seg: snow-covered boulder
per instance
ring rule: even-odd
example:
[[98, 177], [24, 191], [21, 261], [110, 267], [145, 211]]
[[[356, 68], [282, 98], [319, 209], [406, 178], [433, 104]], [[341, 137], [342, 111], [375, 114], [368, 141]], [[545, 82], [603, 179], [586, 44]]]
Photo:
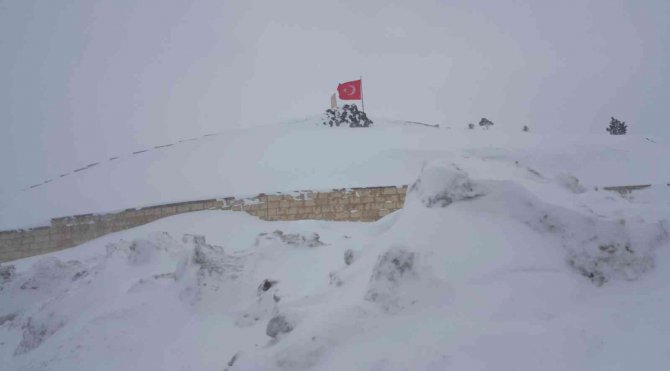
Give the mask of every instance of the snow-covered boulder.
[[280, 230], [276, 230], [270, 233], [262, 233], [258, 235], [255, 242], [255, 246], [263, 246], [273, 244], [277, 242], [287, 246], [304, 247], [315, 247], [322, 246], [325, 244], [320, 240], [320, 236], [316, 233], [312, 233], [305, 235], [297, 233], [293, 234], [284, 232]]
[[76, 280], [86, 274], [85, 266], [80, 262], [75, 260], [65, 262], [55, 257], [45, 257], [38, 260], [31, 268], [20, 283], [20, 289], [25, 290], [38, 290], [47, 292], [61, 286], [66, 286], [71, 282]]
[[658, 221], [627, 218], [612, 218], [597, 214], [584, 212], [543, 201], [518, 183], [506, 181], [487, 181], [486, 186], [490, 193], [480, 207], [488, 212], [493, 213], [522, 222], [540, 235], [557, 239], [565, 250], [568, 265], [598, 286], [613, 280], [635, 280], [654, 267], [656, 249], [668, 241], [668, 229], [667, 222], [663, 220]]
[[471, 199], [484, 195], [485, 191], [482, 186], [476, 183], [470, 179], [467, 173], [454, 164], [441, 161], [437, 161], [424, 166], [418, 178], [410, 187], [406, 196], [407, 204], [418, 201], [427, 207], [445, 207], [456, 201]]
[[14, 265], [0, 265], [0, 291], [2, 290], [3, 284], [7, 283], [7, 282], [11, 281], [15, 274], [16, 269]]
[[60, 316], [53, 314], [54, 315], [44, 316], [38, 319], [30, 318], [29, 317], [22, 327], [23, 332], [21, 340], [14, 352], [14, 355], [20, 355], [28, 352], [40, 346], [45, 341], [65, 325], [64, 319], [60, 318]]
[[555, 178], [555, 182], [572, 193], [576, 194], [580, 194], [586, 192], [586, 188], [581, 184], [578, 178], [571, 174], [567, 173], [560, 173]]

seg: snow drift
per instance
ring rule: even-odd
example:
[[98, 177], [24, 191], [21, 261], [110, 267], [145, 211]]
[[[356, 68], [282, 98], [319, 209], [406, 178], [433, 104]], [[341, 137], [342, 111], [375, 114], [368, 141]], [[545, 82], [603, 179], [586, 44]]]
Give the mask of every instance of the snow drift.
[[316, 221], [264, 222], [242, 213], [212, 211], [183, 214], [97, 239], [72, 249], [0, 265], [0, 363], [9, 370], [116, 370], [120, 369], [203, 370], [368, 370], [447, 369], [594, 370], [663, 369], [670, 359], [667, 335], [670, 331], [669, 206], [666, 193], [656, 190], [629, 198], [593, 191], [570, 168], [557, 170], [543, 162], [515, 163], [518, 154], [505, 148], [469, 149], [466, 157], [448, 156], [424, 163], [408, 190], [404, 208], [372, 224]]

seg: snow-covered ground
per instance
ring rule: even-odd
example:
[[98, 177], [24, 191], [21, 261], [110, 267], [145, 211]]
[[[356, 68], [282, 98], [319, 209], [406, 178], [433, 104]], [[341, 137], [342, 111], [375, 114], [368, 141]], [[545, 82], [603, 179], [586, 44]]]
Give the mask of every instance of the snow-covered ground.
[[[2, 225], [33, 223], [53, 215], [97, 211], [215, 195], [354, 186], [411, 184], [404, 208], [372, 224], [316, 221], [264, 222], [243, 213], [209, 211], [179, 215], [103, 237], [68, 250], [0, 265], [0, 364], [5, 370], [665, 370], [670, 360], [670, 272], [670, 168], [661, 163], [670, 150], [666, 144], [635, 137], [541, 135], [499, 130], [432, 129], [386, 122], [373, 129], [328, 129], [302, 124], [257, 129], [206, 138], [105, 163], [4, 200]], [[656, 186], [624, 197], [594, 186], [651, 183]]]
[[494, 127], [489, 131], [442, 127], [437, 129], [387, 120], [376, 120], [373, 128], [352, 131], [347, 128], [334, 129], [318, 125], [318, 117], [296, 122], [227, 132], [175, 143], [170, 147], [152, 148], [137, 154], [119, 154], [118, 160], [90, 159], [70, 168], [85, 168], [90, 162], [99, 164], [78, 172], [59, 170], [35, 178], [35, 183], [52, 179], [49, 183], [25, 190], [29, 184], [13, 184], [11, 175], [3, 180], [4, 193], [0, 193], [0, 230], [47, 224], [52, 217], [119, 210], [132, 207], [225, 196], [241, 196], [269, 192], [409, 184], [415, 179], [424, 162], [436, 159], [449, 159], [476, 176], [517, 181], [532, 187], [555, 181], [564, 174], [576, 176], [585, 187], [634, 184], [665, 184], [670, 182], [670, 167], [662, 160], [670, 157], [670, 145], [661, 139], [648, 139], [631, 135], [618, 137], [607, 135], [571, 135], [523, 133], [519, 128]]

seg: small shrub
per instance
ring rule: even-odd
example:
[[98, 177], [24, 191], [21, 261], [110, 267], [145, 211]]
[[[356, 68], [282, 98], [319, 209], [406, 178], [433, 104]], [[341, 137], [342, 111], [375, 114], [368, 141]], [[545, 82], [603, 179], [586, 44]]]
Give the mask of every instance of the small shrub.
[[494, 123], [486, 118], [482, 118], [479, 123], [479, 126], [482, 127], [487, 130], [492, 126], [494, 125]]
[[609, 126], [606, 130], [608, 132], [612, 135], [625, 135], [627, 132], [627, 125], [623, 122], [618, 120], [613, 117], [612, 116]]

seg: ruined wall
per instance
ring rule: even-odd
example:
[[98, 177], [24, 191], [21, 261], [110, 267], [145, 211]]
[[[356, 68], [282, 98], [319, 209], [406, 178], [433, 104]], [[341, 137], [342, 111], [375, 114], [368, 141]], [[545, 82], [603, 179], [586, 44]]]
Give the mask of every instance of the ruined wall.
[[390, 186], [331, 190], [321, 192], [305, 191], [282, 194], [262, 194], [247, 198], [237, 198], [233, 197], [176, 203], [135, 209], [127, 209], [120, 212], [101, 214], [88, 214], [52, 219], [50, 226], [22, 230], [0, 231], [0, 262], [13, 260], [69, 248], [104, 235], [142, 225], [165, 217], [189, 212], [205, 210], [222, 210], [243, 211], [267, 221], [280, 220], [304, 220], [308, 219], [342, 221], [374, 221], [403, 207], [407, 186], [398, 187]]

